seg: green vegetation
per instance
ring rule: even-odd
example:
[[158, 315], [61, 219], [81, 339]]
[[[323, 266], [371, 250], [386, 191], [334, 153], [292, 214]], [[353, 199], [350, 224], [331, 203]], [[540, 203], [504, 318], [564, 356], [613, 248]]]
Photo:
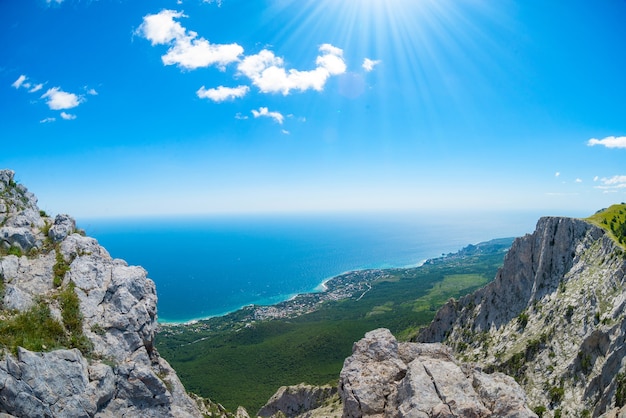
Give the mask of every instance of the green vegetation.
[[538, 339], [533, 339], [528, 341], [525, 348], [521, 351], [514, 354], [502, 363], [496, 366], [488, 366], [485, 370], [490, 373], [494, 371], [499, 371], [514, 377], [519, 384], [524, 382], [527, 367], [526, 363], [535, 359], [538, 353], [546, 347], [549, 337], [548, 333], [542, 333]]
[[615, 399], [616, 407], [622, 408], [626, 403], [626, 373], [618, 373], [616, 380], [616, 386], [617, 384], [615, 396], [616, 400]]
[[21, 257], [22, 255], [22, 251], [19, 247], [15, 246], [11, 246], [7, 251], [7, 254], [10, 255], [14, 255], [18, 257]]
[[606, 230], [617, 242], [623, 246], [626, 246], [626, 203], [622, 203], [613, 205], [606, 209], [600, 210], [586, 220]]
[[464, 292], [467, 288], [476, 288], [487, 284], [492, 277], [487, 277], [481, 274], [471, 273], [459, 274], [446, 275], [441, 282], [435, 284], [428, 294], [416, 300], [413, 305], [414, 311], [435, 311], [449, 299], [451, 295], [457, 295]]
[[[78, 348], [84, 354], [89, 354], [92, 348], [90, 342], [83, 333], [83, 319], [80, 309], [80, 302], [75, 290], [74, 282], [62, 287], [64, 275], [69, 271], [69, 265], [63, 258], [61, 251], [56, 251], [56, 263], [53, 268], [53, 284], [57, 290], [55, 294], [46, 298], [42, 297], [28, 310], [20, 312], [5, 310], [2, 304], [5, 291], [5, 278], [0, 276], [0, 346], [8, 349], [15, 354], [18, 346], [34, 351], [45, 351], [60, 348]], [[51, 315], [50, 306], [56, 300], [61, 311], [62, 323]], [[19, 254], [10, 247], [8, 254], [21, 255], [18, 247]]]
[[528, 323], [529, 317], [528, 313], [525, 311], [521, 313], [520, 313], [518, 317], [517, 318], [517, 322], [520, 330], [524, 330]]
[[56, 262], [53, 268], [53, 285], [56, 287], [61, 287], [65, 274], [70, 270], [70, 265], [65, 260], [60, 250], [56, 250]]
[[533, 411], [539, 418], [542, 418], [545, 413], [547, 412], [547, 408], [545, 406], [541, 405], [534, 408]]
[[549, 389], [548, 393], [552, 404], [558, 404], [563, 400], [565, 392], [563, 386], [554, 386]]
[[77, 348], [85, 354], [90, 352], [92, 348], [91, 343], [83, 333], [83, 317], [80, 311], [80, 301], [75, 291], [75, 285], [71, 281], [65, 288], [58, 293], [57, 297], [60, 305], [63, 324], [68, 334], [70, 348]]
[[67, 346], [67, 340], [65, 331], [62, 324], [51, 316], [50, 310], [48, 305], [45, 301], [41, 300], [28, 310], [11, 316], [7, 319], [0, 320], [0, 344], [16, 354], [18, 346], [34, 351], [45, 351]]
[[458, 298], [476, 289], [491, 280], [502, 263], [505, 251], [511, 243], [509, 239], [472, 253], [465, 252], [432, 261], [421, 267], [408, 269], [392, 269], [381, 272], [382, 280], [373, 282], [372, 287], [364, 296], [325, 303], [319, 311], [286, 320], [249, 321], [249, 311], [239, 311], [224, 317], [215, 318], [186, 326], [166, 327], [157, 337], [157, 347], [162, 356], [170, 362], [189, 391], [211, 399], [218, 399], [227, 409], [234, 410], [239, 404], [254, 413], [282, 386], [304, 382], [312, 384], [336, 384], [343, 362], [351, 353], [353, 343], [362, 338], [366, 332], [379, 327], [389, 328], [400, 340], [407, 340], [415, 336], [420, 328], [431, 321], [437, 309], [451, 297]]
[[91, 342], [83, 335], [82, 328], [83, 319], [79, 307], [79, 300], [72, 283], [53, 296], [59, 301], [63, 323], [54, 318], [51, 314], [49, 305], [51, 301], [41, 297], [30, 309], [20, 312], [0, 310], [0, 346], [5, 347], [15, 354], [18, 346], [34, 351], [46, 351], [61, 348], [77, 348], [87, 355], [91, 350]]

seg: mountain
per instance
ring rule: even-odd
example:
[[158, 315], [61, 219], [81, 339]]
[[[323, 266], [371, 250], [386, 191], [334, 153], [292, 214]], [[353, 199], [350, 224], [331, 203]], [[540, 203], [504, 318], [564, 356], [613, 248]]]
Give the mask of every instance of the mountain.
[[165, 360], [160, 357], [153, 344], [157, 326], [156, 293], [155, 286], [141, 267], [128, 266], [123, 260], [113, 259], [93, 238], [85, 237], [76, 227], [74, 220], [65, 214], [53, 219], [38, 209], [36, 197], [23, 186], [15, 183], [13, 171], [0, 169], [0, 350], [0, 415], [26, 417], [111, 417], [130, 416], [153, 417], [201, 417], [206, 410], [206, 403], [187, 395], [175, 372]]
[[626, 252], [623, 246], [626, 220], [626, 205], [621, 204], [602, 211], [587, 220], [556, 217], [546, 217], [539, 220], [534, 233], [518, 238], [513, 244], [493, 282], [481, 289], [456, 301], [452, 299], [439, 310], [430, 326], [420, 332], [418, 340], [422, 342], [442, 342], [451, 348], [460, 359], [478, 364], [486, 371], [499, 371], [511, 375], [522, 385], [535, 411], [546, 416], [613, 416], [626, 404], [626, 375], [624, 371], [626, 348]]

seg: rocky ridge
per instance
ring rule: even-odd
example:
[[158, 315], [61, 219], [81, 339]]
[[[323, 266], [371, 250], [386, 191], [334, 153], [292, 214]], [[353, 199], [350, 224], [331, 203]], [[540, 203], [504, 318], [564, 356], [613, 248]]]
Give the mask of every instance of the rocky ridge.
[[[14, 181], [14, 173], [9, 170], [0, 170], [0, 267], [1, 295], [0, 327], [16, 327], [23, 315], [35, 313], [53, 330], [57, 330], [51, 347], [35, 340], [21, 341], [13, 350], [5, 346], [0, 365], [0, 411], [8, 416], [75, 417], [108, 417], [131, 416], [154, 417], [201, 417], [204, 403], [193, 400], [188, 396], [174, 371], [154, 348], [153, 343], [157, 324], [156, 287], [141, 267], [128, 266], [123, 260], [112, 259], [106, 250], [94, 239], [78, 234], [74, 220], [65, 214], [53, 219], [38, 210], [36, 197]], [[72, 301], [76, 301], [77, 311], [70, 311]], [[30, 344], [32, 349], [22, 348]]]
[[583, 220], [553, 217], [539, 219], [535, 232], [515, 241], [494, 281], [482, 289], [457, 301], [452, 300], [439, 310], [433, 322], [417, 337], [420, 342], [445, 342], [462, 359], [480, 364], [487, 370], [498, 370], [511, 374], [524, 388], [534, 409], [546, 416], [597, 416], [614, 414], [626, 401], [626, 379], [624, 375], [624, 364], [626, 332], [626, 257], [624, 249], [603, 229]]

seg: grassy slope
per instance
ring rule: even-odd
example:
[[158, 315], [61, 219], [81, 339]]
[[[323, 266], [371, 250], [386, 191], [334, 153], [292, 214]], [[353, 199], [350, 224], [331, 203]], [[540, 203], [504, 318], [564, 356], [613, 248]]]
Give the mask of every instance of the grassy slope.
[[[417, 268], [388, 270], [394, 277], [374, 284], [369, 292], [360, 300], [350, 299], [326, 304], [322, 310], [290, 320], [276, 320], [237, 325], [225, 331], [208, 331], [199, 327], [189, 327], [181, 334], [161, 333], [157, 340], [157, 346], [162, 356], [173, 365], [188, 390], [217, 401], [232, 410], [241, 404], [251, 412], [256, 412], [280, 386], [304, 382], [314, 384], [335, 383], [344, 361], [351, 353], [353, 343], [363, 337], [365, 332], [380, 327], [388, 328], [401, 339], [408, 339], [422, 326], [430, 322], [436, 311], [447, 299], [468, 293], [483, 285], [493, 278], [511, 241], [506, 239], [495, 244], [484, 254], [465, 253], [461, 256], [451, 257]], [[215, 318], [216, 324], [225, 319]]]
[[613, 205], [596, 213], [588, 218], [587, 220], [609, 232], [616, 241], [624, 247], [626, 244], [626, 203], [622, 203]]

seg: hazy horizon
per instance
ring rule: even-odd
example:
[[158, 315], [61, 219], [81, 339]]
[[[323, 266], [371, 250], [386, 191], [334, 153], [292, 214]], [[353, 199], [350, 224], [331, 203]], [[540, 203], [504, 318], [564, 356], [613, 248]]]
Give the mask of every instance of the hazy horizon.
[[548, 214], [580, 213], [582, 217], [626, 199], [626, 96], [625, 1], [611, 0], [595, 3], [586, 1], [354, 0], [119, 0], [28, 0], [1, 2], [0, 113], [0, 167], [15, 170], [17, 180], [38, 196], [40, 207], [50, 213], [68, 213], [78, 218], [219, 214], [335, 213], [460, 210], [485, 211], [535, 211]]

